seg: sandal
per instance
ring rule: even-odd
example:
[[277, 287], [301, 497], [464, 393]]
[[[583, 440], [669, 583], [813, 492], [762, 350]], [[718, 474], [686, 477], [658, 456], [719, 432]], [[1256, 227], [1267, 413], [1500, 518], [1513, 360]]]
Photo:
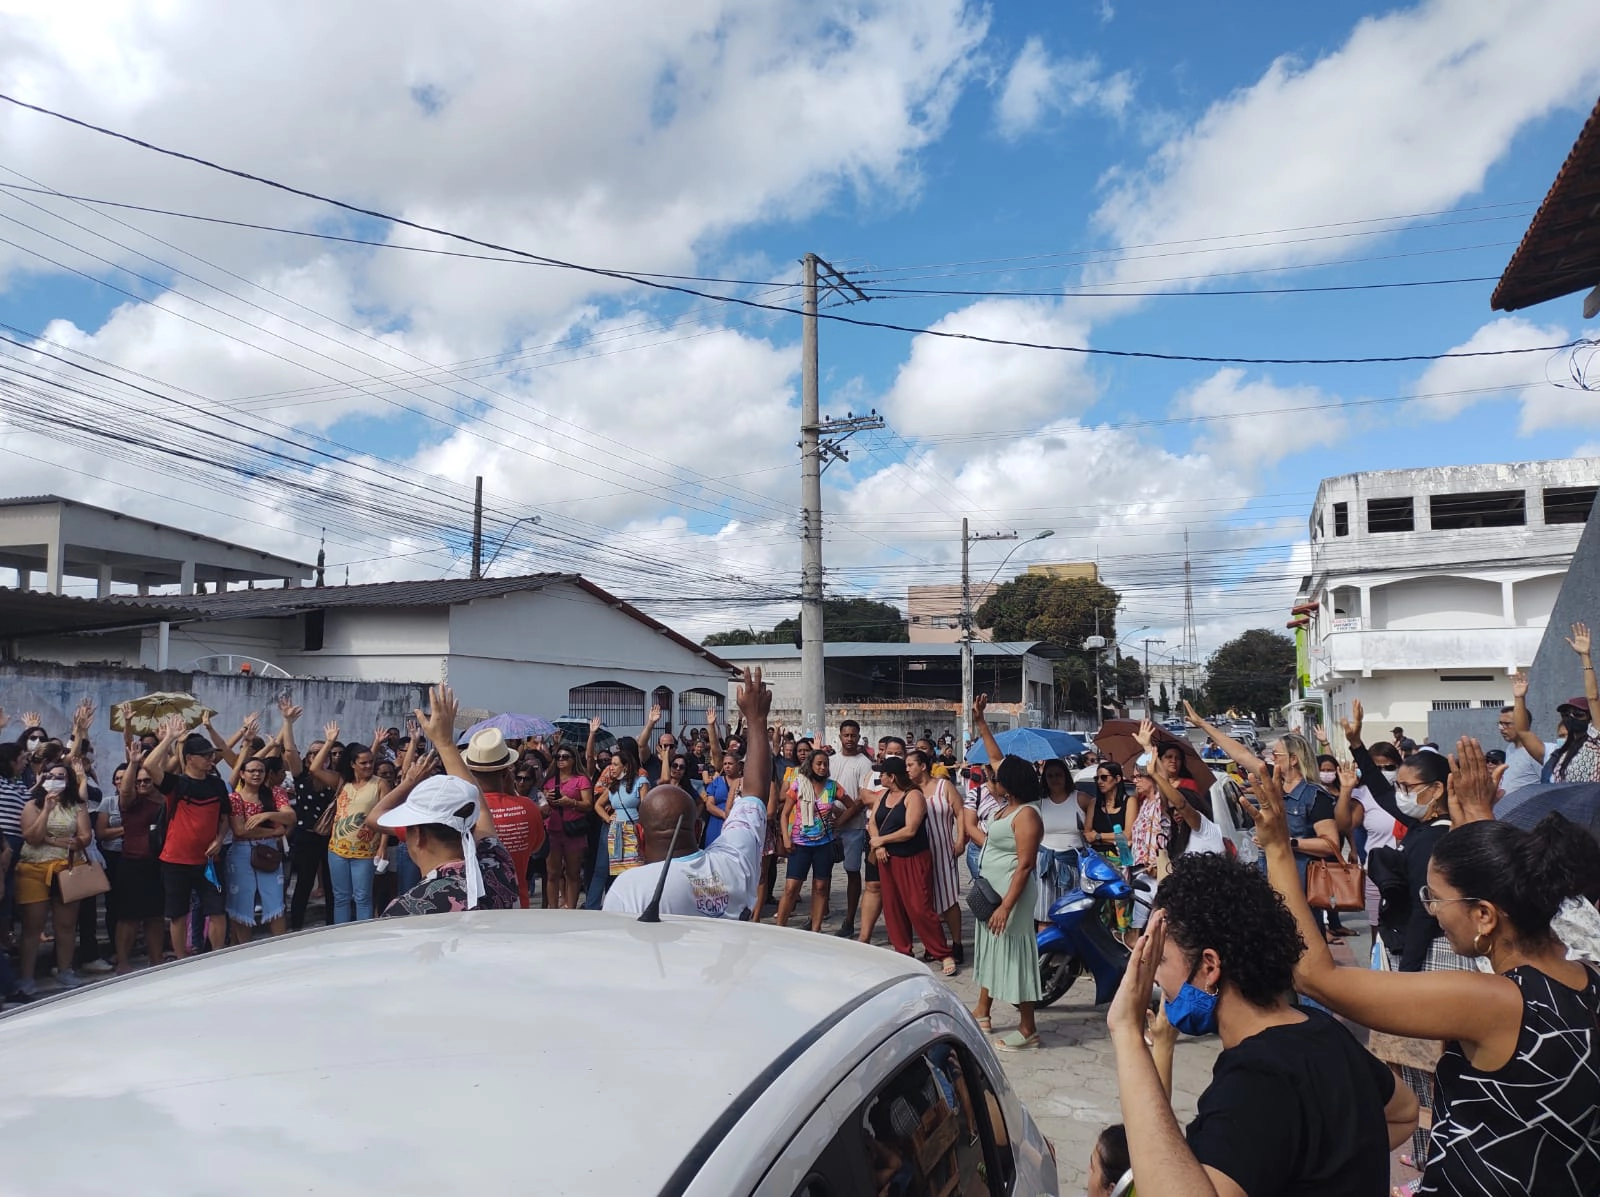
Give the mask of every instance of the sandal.
[[991, 1016], [980, 1016], [973, 1012], [973, 1016], [980, 1030], [987, 1035], [993, 1032]]
[[1008, 1052], [1018, 1052], [1030, 1049], [1040, 1048], [1042, 1045], [1037, 1032], [1030, 1035], [1025, 1035], [1018, 1029], [991, 1041], [997, 1050]]
[[953, 957], [943, 960], [942, 971], [942, 975], [947, 978], [953, 977], [957, 974], [958, 968], [957, 962]]

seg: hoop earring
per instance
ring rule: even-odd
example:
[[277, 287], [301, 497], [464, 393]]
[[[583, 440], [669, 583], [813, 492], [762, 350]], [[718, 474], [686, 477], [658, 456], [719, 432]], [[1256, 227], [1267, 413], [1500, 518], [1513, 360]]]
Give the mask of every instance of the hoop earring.
[[1473, 951], [1475, 955], [1480, 956], [1485, 954], [1484, 948], [1480, 946], [1479, 941], [1482, 937], [1482, 932], [1475, 934], [1473, 942]]

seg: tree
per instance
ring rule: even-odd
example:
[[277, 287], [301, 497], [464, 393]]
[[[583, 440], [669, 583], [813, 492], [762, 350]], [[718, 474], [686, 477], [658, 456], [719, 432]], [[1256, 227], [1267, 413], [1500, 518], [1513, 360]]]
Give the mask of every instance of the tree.
[[1168, 715], [1171, 709], [1169, 699], [1166, 683], [1164, 681], [1160, 683], [1157, 705], [1158, 711], [1164, 716]]
[[1249, 712], [1258, 719], [1267, 718], [1287, 701], [1296, 659], [1295, 644], [1291, 639], [1270, 629], [1252, 629], [1219, 647], [1208, 660], [1206, 698], [1214, 710], [1236, 709]]
[[[975, 624], [1000, 641], [1045, 641], [1071, 648], [1081, 648], [1085, 639], [1097, 633], [1113, 641], [1115, 637], [1115, 614], [1121, 598], [1116, 591], [1102, 583], [1079, 578], [1065, 579], [1033, 574], [1024, 574], [994, 590], [975, 613]], [[1095, 610], [1099, 611], [1098, 628]]]
[[[824, 634], [826, 642], [875, 642], [904, 643], [910, 640], [905, 616], [893, 605], [863, 598], [824, 600]], [[768, 631], [756, 632], [752, 629], [735, 629], [709, 634], [701, 643], [707, 647], [764, 644], [785, 644], [798, 643], [800, 624], [798, 616], [783, 619]]]
[[1139, 659], [1128, 655], [1122, 655], [1117, 665], [1115, 682], [1116, 692], [1120, 700], [1125, 703], [1132, 698], [1139, 697], [1145, 694], [1145, 681], [1142, 664]]

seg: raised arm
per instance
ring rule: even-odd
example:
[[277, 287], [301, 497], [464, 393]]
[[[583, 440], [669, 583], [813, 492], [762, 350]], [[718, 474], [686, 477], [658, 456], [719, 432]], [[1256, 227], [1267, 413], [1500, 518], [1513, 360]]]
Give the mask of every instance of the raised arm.
[[638, 737], [638, 744], [641, 760], [646, 759], [649, 749], [649, 741], [654, 729], [661, 717], [662, 711], [659, 705], [653, 705], [650, 710], [647, 722]]
[[455, 723], [459, 706], [451, 688], [445, 684], [429, 688], [429, 711], [415, 710], [414, 715], [434, 749], [446, 773], [477, 784], [476, 779], [467, 767], [455, 741]]
[[294, 705], [287, 695], [280, 697], [278, 704], [282, 721], [279, 736], [286, 771], [289, 776], [296, 776], [301, 772], [303, 761], [294, 739], [294, 724], [303, 713], [302, 708]]
[[83, 750], [95, 712], [94, 700], [86, 696], [80, 702], [74, 713], [72, 723], [69, 756], [72, 760], [82, 760]]
[[170, 765], [178, 742], [186, 732], [186, 726], [181, 716], [173, 715], [164, 720], [162, 737], [155, 749], [144, 759], [143, 766], [156, 788], [160, 786]]
[[747, 727], [746, 756], [744, 765], [745, 791], [770, 803], [771, 792], [772, 755], [767, 739], [767, 722], [772, 700], [772, 692], [764, 686], [761, 669], [757, 667], [753, 671], [745, 668], [737, 696], [740, 709]]
[[1198, 726], [1226, 755], [1243, 769], [1252, 773], [1260, 771], [1264, 768], [1264, 764], [1258, 756], [1242, 743], [1234, 739], [1201, 717], [1195, 710], [1191, 703], [1185, 700], [1183, 704], [1188, 718]]
[[1532, 730], [1532, 720], [1526, 704], [1526, 699], [1529, 683], [1525, 672], [1519, 671], [1513, 678], [1512, 684], [1513, 704], [1513, 728], [1517, 744], [1530, 754], [1535, 761], [1542, 764], [1545, 756], [1545, 744]]
[[1354, 792], [1360, 781], [1355, 763], [1348, 761], [1339, 765], [1339, 790], [1335, 810], [1335, 822], [1341, 835], [1350, 836], [1356, 827], [1364, 822], [1364, 808], [1354, 799]]
[[1164, 761], [1155, 753], [1154, 726], [1150, 720], [1144, 719], [1136, 733], [1136, 739], [1152, 759], [1147, 772], [1172, 809], [1173, 814], [1182, 819], [1193, 830], [1200, 830], [1202, 813], [1191, 805], [1180, 787], [1167, 775]]
[[340, 774], [326, 767], [334, 745], [338, 737], [340, 726], [337, 721], [331, 721], [325, 724], [323, 742], [310, 763], [309, 770], [314, 781], [326, 790], [338, 791], [344, 782]]
[[1000, 749], [996, 739], [986, 720], [987, 694], [980, 694], [975, 697], [972, 709], [972, 720], [982, 739], [989, 758], [990, 768], [997, 767], [1004, 755]]
[[716, 707], [712, 706], [707, 708], [706, 723], [708, 732], [710, 751], [710, 762], [714, 770], [720, 771], [723, 759], [723, 750], [718, 733]]
[[1584, 687], [1591, 711], [1600, 709], [1600, 684], [1597, 684], [1596, 672], [1590, 656], [1591, 638], [1586, 624], [1579, 622], [1571, 625], [1571, 632], [1566, 641], [1579, 657], [1582, 667]]

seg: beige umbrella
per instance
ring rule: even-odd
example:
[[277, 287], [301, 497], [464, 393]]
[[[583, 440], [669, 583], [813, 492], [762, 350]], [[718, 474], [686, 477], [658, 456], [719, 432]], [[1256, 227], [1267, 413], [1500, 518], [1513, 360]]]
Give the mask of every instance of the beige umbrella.
[[113, 731], [124, 732], [123, 707], [129, 707], [131, 728], [127, 729], [138, 735], [149, 733], [159, 734], [164, 721], [172, 715], [183, 717], [187, 729], [199, 726], [204, 718], [215, 715], [215, 711], [205, 706], [193, 695], [181, 692], [156, 692], [131, 700], [125, 704], [113, 704], [110, 709], [110, 725]]

